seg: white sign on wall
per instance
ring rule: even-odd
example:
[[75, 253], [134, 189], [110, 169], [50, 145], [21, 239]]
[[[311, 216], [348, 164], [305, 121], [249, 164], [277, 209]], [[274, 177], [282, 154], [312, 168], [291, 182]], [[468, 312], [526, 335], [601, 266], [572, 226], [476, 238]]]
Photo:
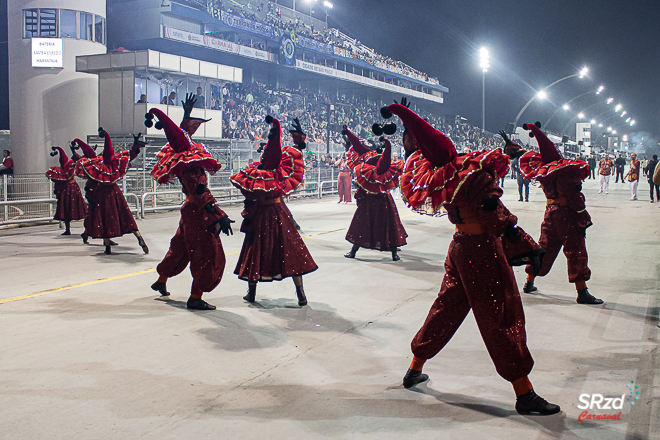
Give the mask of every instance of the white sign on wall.
[[63, 68], [63, 40], [55, 38], [31, 38], [32, 60], [32, 67], [59, 68]]

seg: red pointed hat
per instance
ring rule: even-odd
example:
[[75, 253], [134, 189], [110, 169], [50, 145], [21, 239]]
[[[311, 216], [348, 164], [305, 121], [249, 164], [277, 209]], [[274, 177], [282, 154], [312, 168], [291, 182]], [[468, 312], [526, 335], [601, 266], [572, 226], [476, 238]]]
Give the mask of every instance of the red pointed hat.
[[59, 159], [60, 167], [64, 168], [67, 164], [69, 161], [68, 157], [62, 148], [58, 146], [54, 146], [50, 148], [53, 150], [50, 154], [51, 156], [55, 156], [59, 154]]
[[403, 105], [395, 103], [381, 109], [381, 115], [386, 119], [390, 118], [393, 114], [398, 116], [408, 131], [412, 133], [417, 143], [425, 158], [431, 162], [434, 166], [443, 166], [449, 163], [456, 158], [458, 154], [454, 145], [450, 139], [440, 131], [436, 129], [414, 112], [407, 107]]
[[93, 148], [83, 141], [75, 137], [74, 142], [79, 145], [83, 152], [84, 157], [87, 158], [92, 158], [96, 157], [96, 153]]
[[145, 116], [145, 126], [150, 127], [154, 125], [152, 120], [155, 115], [158, 119], [155, 125], [156, 129], [163, 129], [167, 138], [168, 142], [156, 156], [157, 162], [151, 172], [152, 176], [161, 184], [168, 183], [173, 177], [179, 177], [184, 170], [191, 167], [199, 167], [212, 174], [221, 169], [222, 165], [208, 152], [203, 144], [192, 142], [187, 131], [175, 124], [165, 113], [153, 107]]
[[279, 120], [267, 114], [266, 119], [266, 123], [273, 124], [268, 135], [268, 141], [264, 149], [261, 160], [264, 170], [273, 170], [277, 168], [281, 161], [281, 128]]
[[346, 125], [344, 125], [342, 132], [347, 138], [351, 145], [354, 151], [359, 154], [365, 154], [372, 150], [363, 145], [361, 141], [353, 132], [350, 131]]
[[539, 151], [541, 155], [543, 162], [547, 164], [548, 163], [561, 160], [562, 156], [555, 146], [555, 145], [540, 129], [541, 124], [538, 122], [534, 124], [528, 123], [522, 125], [523, 129], [531, 131], [530, 137], [531, 136], [536, 138], [539, 146]]
[[159, 109], [153, 107], [145, 116], [145, 126], [149, 127], [153, 126], [152, 120], [154, 115], [158, 118], [158, 122], [156, 122], [155, 127], [164, 131], [170, 146], [177, 153], [190, 149], [191, 145], [191, 141], [184, 131], [178, 126], [163, 112]]
[[99, 137], [104, 137], [104, 149], [102, 155], [104, 164], [109, 164], [115, 159], [115, 154], [111, 139], [108, 133], [100, 126], [98, 130]]

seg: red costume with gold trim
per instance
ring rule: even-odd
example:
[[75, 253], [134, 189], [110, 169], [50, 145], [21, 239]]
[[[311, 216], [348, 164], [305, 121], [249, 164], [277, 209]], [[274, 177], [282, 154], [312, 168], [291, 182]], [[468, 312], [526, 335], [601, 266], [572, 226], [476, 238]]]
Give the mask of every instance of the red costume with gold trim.
[[[89, 237], [109, 239], [138, 231], [138, 227], [125, 199], [116, 182], [124, 177], [130, 165], [130, 161], [136, 157], [143, 143], [134, 144], [130, 151], [122, 151], [115, 154], [109, 134], [101, 129], [99, 133], [105, 140], [102, 156], [84, 157], [77, 162], [75, 174], [88, 180], [86, 187], [86, 195], [90, 206], [89, 217], [86, 221], [85, 232]], [[76, 140], [80, 145], [82, 141]]]
[[[535, 394], [527, 377], [534, 363], [526, 343], [525, 319], [522, 304], [511, 266], [511, 257], [516, 256], [518, 265], [525, 260], [531, 261], [538, 252], [538, 245], [516, 225], [518, 219], [499, 201], [503, 193], [496, 181], [508, 171], [509, 159], [499, 150], [473, 152], [459, 156], [451, 140], [402, 104], [393, 104], [380, 111], [386, 119], [395, 113], [414, 137], [419, 148], [407, 160], [402, 179], [402, 192], [412, 207], [422, 206], [429, 200], [434, 211], [445, 206], [450, 221], [456, 225], [456, 232], [450, 245], [445, 262], [445, 273], [440, 291], [422, 327], [412, 341], [413, 363], [404, 379], [404, 386], [408, 388], [427, 379], [421, 372], [423, 363], [437, 354], [450, 340], [471, 309], [497, 373], [506, 380], [512, 382], [518, 398], [516, 408], [521, 412], [528, 410], [528, 400], [538, 403], [541, 398]], [[558, 412], [560, 407], [553, 406], [541, 408], [548, 414]], [[507, 255], [506, 242], [513, 243], [512, 255]]]
[[[241, 231], [246, 234], [234, 273], [241, 279], [248, 281], [251, 289], [246, 298], [249, 302], [253, 302], [257, 282], [265, 282], [292, 277], [296, 280], [301, 280], [302, 275], [312, 272], [318, 268], [293, 223], [281, 200], [285, 193], [285, 188], [292, 188], [297, 186], [298, 177], [305, 168], [289, 171], [282, 165], [288, 161], [282, 159], [283, 151], [279, 144], [281, 135], [279, 121], [269, 116], [266, 121], [273, 124], [260, 162], [254, 162], [230, 177], [231, 183], [241, 191], [245, 198]], [[303, 162], [293, 161], [294, 167], [299, 167]], [[299, 304], [306, 305], [306, 300], [302, 300], [299, 293]]]
[[[54, 190], [57, 200], [57, 208], [53, 219], [67, 222], [74, 220], [84, 219], [87, 213], [87, 206], [74, 176], [76, 163], [72, 156], [70, 160], [61, 147], [52, 147], [53, 152], [51, 155], [59, 154], [60, 167], [53, 166], [45, 173], [48, 178], [54, 182]], [[68, 224], [67, 231], [69, 231]]]
[[225, 212], [216, 205], [216, 200], [209, 191], [206, 172], [213, 174], [221, 169], [221, 164], [214, 159], [203, 144], [195, 143], [191, 138], [199, 124], [193, 125], [185, 117], [180, 129], [164, 112], [154, 108], [149, 111], [148, 115], [153, 115], [147, 120], [146, 125], [154, 115], [160, 121], [156, 127], [162, 127], [166, 135], [168, 142], [157, 155], [157, 162], [151, 173], [159, 184], [167, 184], [178, 177], [187, 198], [181, 208], [181, 218], [175, 236], [171, 239], [169, 250], [157, 268], [160, 279], [151, 287], [165, 295], [169, 295], [165, 286], [166, 279], [178, 275], [189, 265], [193, 280], [190, 297], [187, 306], [192, 309], [213, 310], [215, 307], [201, 300], [203, 293], [212, 291], [221, 282], [226, 262], [226, 258], [219, 235], [221, 230], [228, 235], [232, 232], [229, 219]]
[[383, 153], [379, 154], [367, 148], [354, 134], [344, 127], [344, 132], [352, 146], [348, 153], [349, 161], [355, 165], [353, 169], [358, 187], [355, 196], [357, 207], [345, 239], [354, 245], [352, 250], [346, 256], [353, 259], [359, 247], [383, 251], [391, 251], [394, 261], [398, 260], [397, 248], [406, 244], [407, 234], [401, 222], [396, 205], [390, 193], [391, 190], [397, 187], [402, 170], [401, 162], [391, 163], [391, 145], [388, 139], [384, 139], [385, 147]]
[[[548, 275], [559, 252], [562, 248], [567, 260], [567, 265], [569, 282], [576, 284], [579, 303], [603, 303], [586, 292], [586, 281], [590, 280], [591, 272], [588, 266], [588, 256], [586, 246], [586, 229], [592, 225], [591, 218], [586, 209], [585, 198], [581, 191], [582, 183], [589, 175], [589, 166], [585, 161], [564, 159], [549, 138], [542, 131], [537, 124], [524, 124], [523, 128], [528, 129], [537, 140], [539, 147], [539, 153], [531, 151], [522, 155], [519, 160], [521, 173], [528, 180], [536, 180], [540, 183], [547, 200], [547, 204], [541, 229], [539, 243], [546, 251], [538, 274], [529, 265], [526, 269], [528, 280], [523, 291], [530, 293], [536, 290], [533, 284], [534, 277]], [[508, 149], [515, 148], [521, 150], [519, 146], [512, 147], [508, 141]], [[579, 293], [584, 289], [584, 294]]]

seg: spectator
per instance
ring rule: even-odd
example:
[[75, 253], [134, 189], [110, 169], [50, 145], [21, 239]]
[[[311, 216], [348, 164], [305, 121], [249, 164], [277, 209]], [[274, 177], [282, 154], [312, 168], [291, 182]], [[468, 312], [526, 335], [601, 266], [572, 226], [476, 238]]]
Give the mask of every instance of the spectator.
[[588, 165], [590, 170], [589, 177], [589, 179], [595, 179], [596, 161], [596, 160], [593, 154], [590, 154], [589, 158], [587, 160]]
[[619, 176], [621, 176], [621, 181], [623, 184], [624, 180], [624, 169], [626, 164], [626, 160], [623, 156], [622, 154], [619, 154], [618, 158], [615, 159], [616, 173], [615, 179], [615, 183], [618, 183], [619, 179]]
[[631, 153], [631, 161], [629, 170], [625, 177], [628, 179], [631, 196], [630, 201], [637, 201], [637, 189], [639, 181], [640, 166], [640, 162], [637, 158], [636, 153]]
[[147, 103], [147, 95], [145, 94], [141, 94], [139, 100], [138, 99], [137, 103]]
[[193, 107], [196, 108], [204, 109], [205, 107], [205, 98], [202, 94], [202, 90], [203, 91], [201, 87], [197, 87], [196, 92], [196, 97], [195, 95], [196, 100]]
[[9, 154], [11, 154], [10, 150], [3, 150], [3, 161], [1, 165], [0, 163], [0, 175], [4, 174], [13, 175], [13, 161]]
[[176, 99], [177, 93], [173, 91], [169, 94], [167, 101], [167, 105], [177, 105], [176, 103]]
[[654, 188], [655, 190], [656, 200], [660, 202], [660, 186], [654, 183], [653, 180], [654, 172], [658, 164], [658, 156], [654, 154], [650, 160], [645, 168], [646, 175], [650, 186], [650, 202], [654, 204]]

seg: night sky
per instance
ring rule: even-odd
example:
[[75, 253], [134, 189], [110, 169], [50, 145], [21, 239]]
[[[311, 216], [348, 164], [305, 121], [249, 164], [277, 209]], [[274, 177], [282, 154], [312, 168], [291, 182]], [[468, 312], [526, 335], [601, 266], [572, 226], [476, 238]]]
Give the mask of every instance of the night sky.
[[[612, 95], [628, 114], [622, 119], [616, 116], [605, 125], [622, 123], [630, 114], [636, 121], [634, 128], [621, 124], [620, 134], [643, 130], [660, 136], [659, 88], [657, 79], [660, 72], [660, 62], [657, 46], [660, 41], [660, 1], [589, 1], [573, 0], [527, 1], [500, 0], [496, 1], [439, 1], [401, 0], [361, 1], [335, 0], [330, 23], [378, 52], [402, 61], [439, 79], [450, 90], [445, 99], [447, 113], [463, 114], [474, 125], [481, 125], [482, 88], [478, 52], [481, 46], [489, 47], [491, 67], [486, 78], [486, 130], [494, 132], [506, 127], [535, 92], [561, 78], [576, 72], [585, 64], [590, 69], [589, 79], [571, 78], [548, 90], [550, 101], [534, 102], [524, 114], [520, 122], [546, 121], [556, 108], [577, 95], [595, 89], [602, 83], [606, 88], [602, 98], [590, 94], [573, 102], [571, 110], [574, 114]], [[563, 116], [550, 123], [549, 128], [559, 132], [571, 119]], [[608, 110], [607, 105], [597, 105], [585, 113], [588, 119]], [[599, 119], [614, 115], [613, 110]]]

